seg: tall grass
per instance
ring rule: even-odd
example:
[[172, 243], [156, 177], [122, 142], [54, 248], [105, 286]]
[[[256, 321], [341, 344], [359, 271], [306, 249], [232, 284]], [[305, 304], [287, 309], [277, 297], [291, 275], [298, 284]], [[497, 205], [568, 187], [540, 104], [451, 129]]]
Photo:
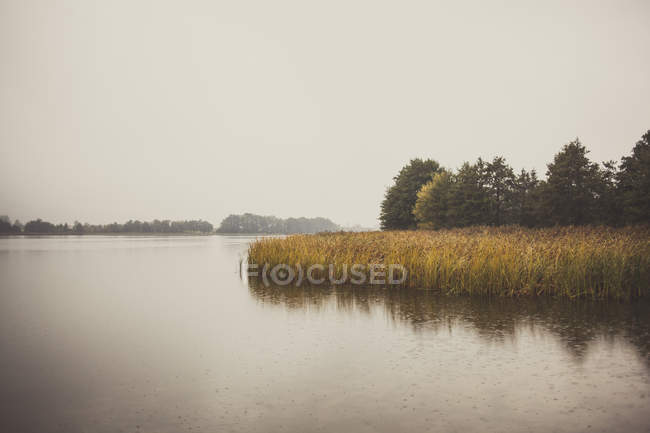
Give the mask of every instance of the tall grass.
[[407, 278], [401, 286], [437, 290], [447, 294], [474, 294], [507, 296], [530, 295], [548, 295], [573, 298], [607, 298], [628, 299], [650, 295], [650, 227], [607, 228], [603, 227], [570, 227], [539, 229], [528, 229], [517, 227], [473, 227], [471, 228], [436, 231], [409, 231], [346, 233], [342, 232], [311, 235], [295, 235], [284, 238], [267, 238], [258, 240], [249, 245], [248, 263], [276, 265], [281, 263], [308, 267], [313, 264], [332, 265], [340, 272], [343, 265], [398, 264], [407, 268]]

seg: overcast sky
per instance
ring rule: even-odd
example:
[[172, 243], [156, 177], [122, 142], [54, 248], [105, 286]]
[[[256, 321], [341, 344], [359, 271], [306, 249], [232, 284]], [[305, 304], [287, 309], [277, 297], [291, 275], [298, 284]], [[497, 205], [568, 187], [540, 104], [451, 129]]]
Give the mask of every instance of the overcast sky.
[[579, 136], [595, 161], [621, 159], [650, 126], [650, 1], [376, 1], [180, 1], [0, 0], [0, 213], [24, 221], [38, 217], [57, 222], [80, 220], [95, 223], [129, 220], [203, 218], [217, 224], [226, 214], [249, 212], [282, 216], [325, 216], [338, 223], [376, 226], [381, 199], [394, 174], [412, 157], [430, 157], [453, 169], [464, 161], [503, 155], [514, 168], [536, 168], [541, 172], [563, 144]]

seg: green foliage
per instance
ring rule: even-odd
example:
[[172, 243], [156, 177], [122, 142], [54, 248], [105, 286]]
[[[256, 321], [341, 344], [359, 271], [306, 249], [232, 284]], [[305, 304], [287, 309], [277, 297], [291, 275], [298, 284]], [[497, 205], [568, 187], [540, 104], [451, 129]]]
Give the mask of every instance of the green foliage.
[[[486, 225], [496, 226], [514, 224], [528, 227], [597, 224], [612, 225], [650, 223], [650, 131], [635, 145], [631, 156], [623, 157], [619, 170], [615, 162], [609, 161], [600, 165], [589, 160], [588, 151], [577, 139], [565, 145], [548, 165], [547, 180], [539, 180], [535, 171], [522, 170], [517, 176], [502, 156], [487, 163], [480, 158], [473, 164], [466, 162], [454, 173], [436, 169], [442, 174], [425, 183], [416, 195], [416, 202], [410, 208], [410, 201], [403, 198], [408, 195], [397, 185], [411, 172], [413, 163], [405, 167], [396, 179], [396, 184], [388, 191], [382, 207], [382, 228], [394, 228], [406, 209], [411, 209], [419, 228], [432, 229]], [[403, 223], [400, 228], [411, 228], [410, 223]]]
[[340, 227], [328, 219], [319, 217], [315, 218], [292, 218], [282, 219], [272, 216], [262, 216], [249, 213], [239, 215], [230, 215], [223, 220], [217, 230], [218, 233], [265, 233], [274, 234], [313, 233], [340, 230]]
[[[71, 228], [67, 223], [55, 225], [49, 222], [38, 219], [26, 223], [22, 232], [28, 234], [105, 234], [154, 233], [169, 234], [192, 233], [209, 233], [213, 231], [213, 226], [208, 222], [200, 220], [181, 221], [157, 220], [149, 222], [143, 222], [130, 220], [123, 224], [114, 223], [103, 225], [80, 224], [77, 220]], [[20, 223], [17, 221], [15, 225]]]
[[452, 193], [453, 183], [453, 175], [449, 172], [445, 170], [440, 170], [433, 178], [433, 179], [424, 185], [417, 194], [417, 198], [413, 213], [417, 221], [420, 221], [417, 227], [427, 229], [438, 229], [452, 226], [453, 222], [450, 220], [449, 209], [450, 204], [449, 201]]
[[620, 194], [624, 216], [625, 223], [645, 223], [650, 222], [650, 130], [648, 130], [636, 144], [632, 151], [632, 155], [628, 157], [623, 157], [621, 163], [621, 169], [618, 175]]
[[535, 170], [528, 172], [523, 168], [515, 180], [514, 185], [514, 189], [512, 195], [512, 222], [527, 227], [532, 227], [539, 224], [539, 182]]
[[485, 219], [488, 214], [489, 207], [488, 198], [486, 191], [486, 165], [480, 157], [476, 164], [464, 163], [454, 176], [454, 184], [449, 201], [450, 205], [448, 219], [452, 222], [454, 227], [462, 227], [484, 223]]
[[476, 164], [464, 163], [462, 167], [454, 174], [444, 171], [444, 176], [433, 178], [437, 181], [426, 184], [418, 194], [414, 215], [420, 228], [431, 228], [462, 227], [484, 223], [485, 219], [489, 217], [490, 202], [489, 197], [487, 166], [480, 158]]
[[[600, 170], [600, 178], [597, 202], [597, 211], [595, 214], [597, 221], [603, 224], [615, 226], [620, 225], [623, 220], [623, 213], [621, 210], [621, 198], [619, 192], [619, 185], [617, 180], [618, 174], [616, 163], [612, 161], [603, 162], [603, 166]], [[633, 221], [637, 223], [642, 221]]]
[[577, 139], [565, 145], [561, 151], [555, 155], [553, 162], [548, 165], [546, 186], [544, 190], [544, 205], [549, 210], [548, 220], [549, 224], [568, 225], [580, 225], [596, 222], [598, 193], [602, 190], [600, 171], [598, 165], [590, 161], [587, 156], [588, 151]]
[[506, 223], [512, 223], [513, 206], [513, 195], [515, 191], [515, 176], [512, 168], [505, 163], [505, 158], [499, 156], [494, 158], [492, 162], [487, 164], [485, 169], [486, 185], [486, 190], [488, 199], [489, 217], [488, 217], [490, 225], [500, 225]]
[[433, 177], [440, 169], [439, 164], [433, 160], [423, 160], [418, 158], [412, 160], [405, 166], [400, 171], [394, 178], [394, 184], [387, 189], [384, 200], [381, 205], [381, 212], [380, 216], [381, 228], [385, 230], [402, 229], [411, 229], [416, 228], [416, 221], [412, 212], [417, 199], [417, 194], [424, 184], [430, 181]]
[[43, 220], [39, 218], [39, 219], [27, 222], [25, 225], [24, 230], [25, 233], [53, 233], [62, 232], [63, 226], [58, 227], [51, 223]]
[[12, 225], [8, 216], [4, 215], [0, 215], [0, 234], [13, 234], [20, 233], [22, 229], [20, 222], [17, 219], [13, 225]]

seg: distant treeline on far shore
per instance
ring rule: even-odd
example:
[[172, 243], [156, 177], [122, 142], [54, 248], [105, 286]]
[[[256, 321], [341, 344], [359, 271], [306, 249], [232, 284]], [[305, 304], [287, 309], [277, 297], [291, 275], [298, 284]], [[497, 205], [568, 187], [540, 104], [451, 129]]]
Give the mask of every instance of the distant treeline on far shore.
[[131, 233], [164, 233], [169, 234], [192, 233], [212, 233], [214, 228], [211, 223], [200, 220], [173, 221], [167, 220], [155, 220], [148, 222], [135, 221], [131, 220], [122, 224], [114, 223], [102, 225], [76, 222], [71, 225], [67, 223], [61, 224], [54, 224], [40, 219], [32, 220], [23, 225], [18, 219], [12, 224], [7, 216], [0, 216], [0, 233], [5, 234], [74, 234], [78, 235], [87, 234], [108, 234]]
[[311, 233], [326, 232], [330, 232], [342, 230], [340, 226], [328, 219], [320, 217], [314, 218], [304, 218], [306, 217], [284, 219], [273, 216], [262, 216], [249, 213], [239, 215], [230, 215], [223, 220], [217, 230], [218, 233], [252, 233], [275, 234]]
[[342, 227], [325, 218], [291, 218], [283, 219], [272, 216], [263, 216], [246, 213], [242, 215], [230, 215], [223, 220], [220, 226], [216, 231], [211, 223], [201, 220], [188, 220], [180, 221], [160, 220], [146, 221], [130, 220], [125, 223], [95, 224], [81, 223], [76, 220], [73, 224], [63, 223], [56, 224], [40, 219], [32, 220], [24, 224], [17, 220], [12, 223], [8, 216], [0, 214], [0, 234], [57, 234], [61, 235], [106, 234], [201, 234], [221, 233], [272, 234], [285, 234], [331, 232], [343, 230], [353, 232], [374, 230], [357, 225], [350, 227]]

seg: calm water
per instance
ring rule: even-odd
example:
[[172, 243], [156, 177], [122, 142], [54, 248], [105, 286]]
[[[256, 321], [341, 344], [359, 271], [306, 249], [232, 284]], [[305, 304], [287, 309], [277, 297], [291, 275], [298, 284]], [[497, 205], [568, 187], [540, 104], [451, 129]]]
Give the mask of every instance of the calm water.
[[287, 289], [250, 286], [239, 278], [238, 265], [250, 237], [70, 237], [66, 238], [1, 238], [0, 248], [0, 432], [383, 432], [456, 431], [460, 432], [551, 431], [626, 432], [650, 431], [650, 309], [648, 304], [584, 303], [510, 300], [450, 299], [419, 291]]

